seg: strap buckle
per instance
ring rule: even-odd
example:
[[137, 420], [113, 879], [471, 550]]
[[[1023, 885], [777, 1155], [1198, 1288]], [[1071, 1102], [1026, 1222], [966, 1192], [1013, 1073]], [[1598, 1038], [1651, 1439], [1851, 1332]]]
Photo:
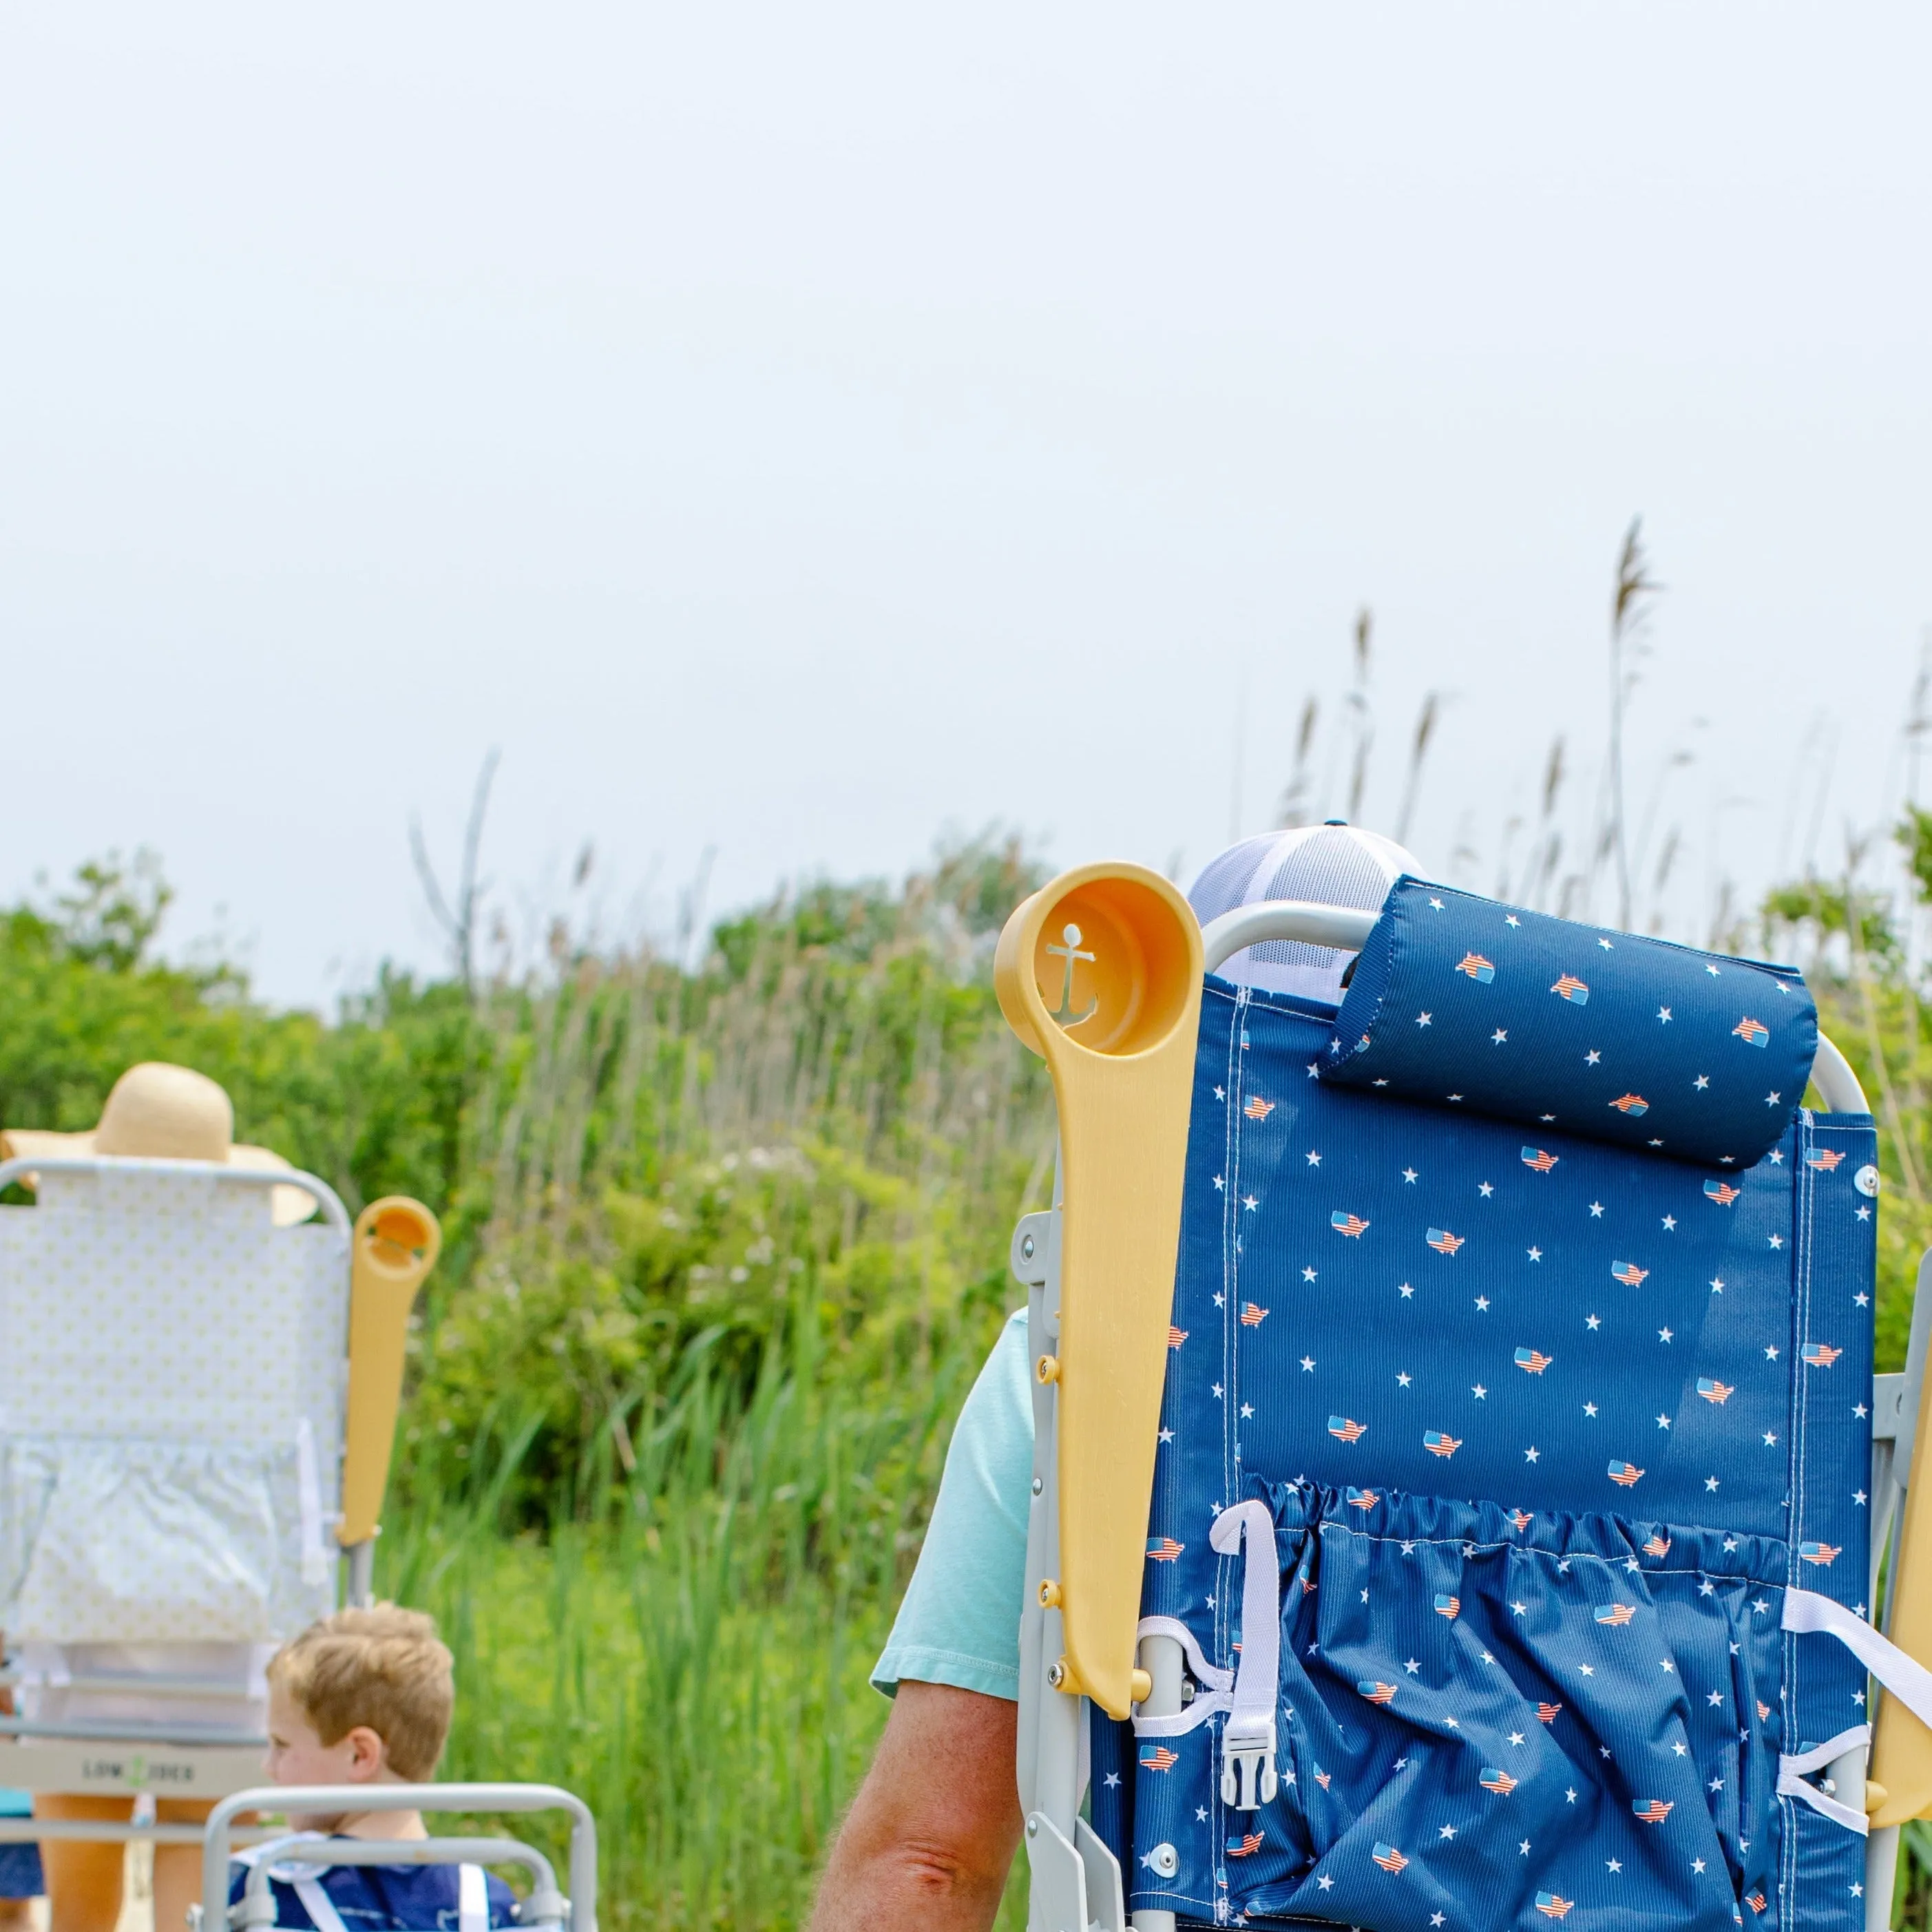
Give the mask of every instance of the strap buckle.
[[1277, 1790], [1276, 1726], [1272, 1712], [1264, 1717], [1231, 1718], [1224, 1733], [1220, 1796], [1225, 1805], [1239, 1810], [1252, 1810], [1274, 1800]]

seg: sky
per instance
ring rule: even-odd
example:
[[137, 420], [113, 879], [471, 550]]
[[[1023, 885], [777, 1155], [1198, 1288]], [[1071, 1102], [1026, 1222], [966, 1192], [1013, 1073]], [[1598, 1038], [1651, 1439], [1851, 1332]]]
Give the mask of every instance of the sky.
[[[1560, 734], [1573, 841], [1586, 835], [1606, 732], [1606, 623], [1617, 547], [1634, 515], [1660, 583], [1628, 717], [1631, 822], [1681, 832], [1670, 916], [1694, 927], [1726, 880], [1747, 898], [1897, 810], [1903, 720], [1932, 612], [1932, 120], [1922, 107], [1932, 16], [1900, 4], [1218, 6], [502, 7], [16, 9], [0, 39], [0, 766], [8, 797], [0, 895], [44, 894], [90, 855], [152, 848], [178, 891], [167, 942], [241, 957], [272, 1000], [326, 1005], [389, 960], [433, 968], [441, 953], [410, 858], [412, 818], [448, 880], [480, 762], [501, 748], [483, 856], [495, 906], [521, 944], [557, 910], [612, 939], [668, 934], [700, 872], [712, 915], [805, 877], [904, 873], [944, 833], [1009, 825], [1059, 863], [1118, 855], [1190, 874], [1231, 836], [1274, 823], [1305, 698], [1336, 723], [1357, 611], [1372, 612], [1367, 822], [1393, 829], [1418, 706], [1443, 696], [1409, 830], [1425, 867], [1495, 890]], [[1351, 754], [1324, 736], [1312, 804], [1345, 811]]]

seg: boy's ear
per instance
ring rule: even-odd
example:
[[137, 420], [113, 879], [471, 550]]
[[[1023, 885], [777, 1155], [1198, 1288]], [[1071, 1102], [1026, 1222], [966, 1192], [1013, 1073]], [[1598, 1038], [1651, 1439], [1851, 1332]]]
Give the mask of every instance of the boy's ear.
[[352, 1726], [343, 1739], [350, 1748], [349, 1772], [352, 1782], [376, 1779], [386, 1768], [387, 1753], [384, 1739], [372, 1728], [367, 1726]]

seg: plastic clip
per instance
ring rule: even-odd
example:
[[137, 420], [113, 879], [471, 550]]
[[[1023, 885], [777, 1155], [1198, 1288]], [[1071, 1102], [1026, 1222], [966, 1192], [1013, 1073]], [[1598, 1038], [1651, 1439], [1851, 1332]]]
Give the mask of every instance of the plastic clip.
[[1274, 1800], [1278, 1787], [1276, 1766], [1276, 1733], [1272, 1714], [1262, 1719], [1230, 1720], [1223, 1738], [1221, 1796], [1223, 1804], [1235, 1810], [1252, 1810]]

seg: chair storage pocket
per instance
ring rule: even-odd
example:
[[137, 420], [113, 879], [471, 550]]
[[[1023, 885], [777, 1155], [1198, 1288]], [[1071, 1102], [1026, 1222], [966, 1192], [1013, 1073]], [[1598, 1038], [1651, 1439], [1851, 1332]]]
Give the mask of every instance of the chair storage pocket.
[[65, 1436], [13, 1436], [0, 1442], [0, 1624], [14, 1638], [62, 1642], [170, 1641], [267, 1641], [288, 1634], [329, 1606], [331, 1588], [303, 1580], [301, 1474], [296, 1448]]
[[[1753, 1918], [1774, 1890], [1774, 1789], [1779, 1746], [1778, 1645], [1786, 1546], [1774, 1540], [1600, 1516], [1560, 1516], [1382, 1492], [1343, 1494], [1291, 1484], [1272, 1489], [1282, 1593], [1277, 1796], [1257, 1813], [1222, 1807], [1208, 1786], [1208, 1826], [1147, 1797], [1148, 1778], [1136, 1779], [1136, 1841], [1186, 1828], [1212, 1863], [1215, 1902], [1258, 1919], [1302, 1916], [1363, 1925], [1538, 1924], [1568, 1915], [1618, 1926], [1727, 1927]], [[1144, 1855], [1132, 1880], [1138, 1898], [1149, 1882]], [[1240, 1601], [1231, 1576], [1216, 1600]]]

